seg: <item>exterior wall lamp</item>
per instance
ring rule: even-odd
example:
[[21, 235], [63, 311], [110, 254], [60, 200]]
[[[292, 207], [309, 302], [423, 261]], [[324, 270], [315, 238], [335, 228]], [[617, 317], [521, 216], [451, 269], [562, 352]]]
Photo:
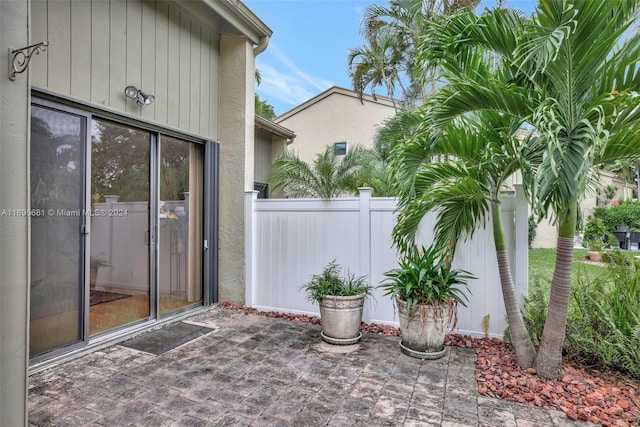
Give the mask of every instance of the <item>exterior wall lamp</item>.
[[153, 95], [144, 93], [143, 91], [138, 89], [134, 86], [127, 86], [124, 92], [127, 98], [136, 100], [137, 104], [142, 106], [149, 105], [154, 102], [155, 98]]

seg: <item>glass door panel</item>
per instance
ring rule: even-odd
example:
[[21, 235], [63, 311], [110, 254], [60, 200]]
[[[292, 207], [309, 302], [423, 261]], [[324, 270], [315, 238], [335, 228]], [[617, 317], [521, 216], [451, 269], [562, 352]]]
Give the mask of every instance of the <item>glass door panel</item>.
[[89, 332], [93, 335], [147, 318], [151, 315], [150, 304], [149, 247], [150, 213], [149, 209], [151, 133], [101, 119], [93, 119], [91, 133], [91, 204], [90, 259], [90, 293]]
[[83, 317], [84, 297], [83, 241], [81, 229], [83, 223], [84, 161], [84, 143], [86, 132], [86, 118], [69, 113], [33, 105], [31, 115], [30, 178], [31, 182], [30, 191], [31, 208], [36, 215], [31, 216], [30, 348], [30, 359], [59, 348], [83, 341]]
[[174, 138], [162, 136], [160, 144], [160, 165], [159, 262], [159, 313], [164, 314], [186, 306], [202, 302], [202, 229], [203, 191], [203, 146]]

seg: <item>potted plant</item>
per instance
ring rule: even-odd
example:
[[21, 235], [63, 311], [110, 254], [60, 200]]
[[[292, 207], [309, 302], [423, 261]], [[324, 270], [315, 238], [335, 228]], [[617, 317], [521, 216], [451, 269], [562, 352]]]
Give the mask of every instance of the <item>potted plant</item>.
[[395, 299], [395, 303], [399, 314], [401, 337], [400, 345], [402, 352], [410, 356], [423, 359], [437, 359], [445, 355], [444, 340], [446, 331], [450, 324], [455, 325], [458, 304], [465, 306], [468, 301], [468, 280], [477, 278], [466, 270], [452, 269], [450, 263], [450, 256], [435, 247], [423, 248], [412, 247], [399, 262], [399, 267], [385, 273], [387, 280], [379, 286], [385, 290], [385, 294]]
[[605, 247], [605, 244], [602, 238], [593, 238], [586, 241], [587, 249], [587, 256], [590, 261], [598, 262], [602, 262], [602, 253]]
[[349, 272], [344, 276], [340, 276], [341, 266], [333, 260], [324, 267], [322, 273], [313, 276], [310, 282], [303, 285], [301, 289], [307, 292], [307, 300], [319, 303], [321, 319], [323, 329], [321, 335], [324, 341], [331, 344], [344, 345], [356, 344], [363, 336], [360, 331], [364, 304], [366, 298], [372, 295], [372, 287], [367, 284], [365, 277], [357, 277]]

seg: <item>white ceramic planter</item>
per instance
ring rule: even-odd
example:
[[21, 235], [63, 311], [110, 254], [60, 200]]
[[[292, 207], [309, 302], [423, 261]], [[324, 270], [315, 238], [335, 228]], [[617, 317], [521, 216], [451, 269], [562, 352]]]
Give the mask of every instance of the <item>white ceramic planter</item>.
[[323, 330], [321, 335], [323, 340], [331, 344], [344, 345], [348, 345], [356, 343], [361, 339], [362, 335], [360, 331], [365, 295], [352, 296], [325, 296], [320, 304], [320, 310]]
[[402, 351], [409, 356], [424, 359], [436, 359], [444, 356], [445, 352], [444, 345], [444, 338], [450, 324], [456, 313], [457, 307], [455, 301], [450, 304], [441, 304], [437, 305], [425, 304], [419, 304], [412, 307], [409, 314], [406, 310], [406, 302], [398, 298], [396, 300], [400, 322], [401, 338], [400, 346]]

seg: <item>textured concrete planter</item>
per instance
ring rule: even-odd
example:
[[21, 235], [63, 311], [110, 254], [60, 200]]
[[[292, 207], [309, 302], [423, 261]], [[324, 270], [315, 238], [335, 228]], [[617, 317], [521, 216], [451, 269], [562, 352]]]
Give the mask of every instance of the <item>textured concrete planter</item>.
[[356, 343], [361, 339], [362, 335], [360, 331], [365, 295], [352, 296], [325, 296], [320, 304], [320, 310], [323, 329], [321, 335], [323, 340], [331, 344], [344, 345], [348, 345]]
[[419, 304], [412, 307], [411, 312], [407, 314], [405, 301], [398, 298], [396, 300], [400, 322], [401, 338], [400, 345], [402, 352], [412, 357], [423, 359], [437, 359], [444, 356], [445, 352], [444, 345], [444, 340], [446, 332], [450, 324], [456, 313], [457, 305], [455, 302], [436, 305], [426, 304]]

